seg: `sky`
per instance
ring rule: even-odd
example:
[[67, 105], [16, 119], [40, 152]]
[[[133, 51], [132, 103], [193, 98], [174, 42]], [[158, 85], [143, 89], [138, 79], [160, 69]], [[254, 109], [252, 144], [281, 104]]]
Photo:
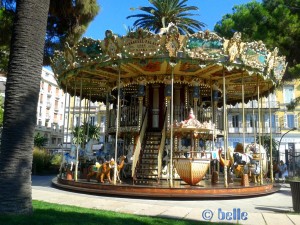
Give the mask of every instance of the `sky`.
[[[132, 10], [129, 8], [137, 8], [140, 6], [150, 6], [149, 0], [97, 0], [101, 8], [99, 13], [95, 19], [91, 22], [84, 36], [85, 37], [89, 37], [95, 39], [104, 39], [104, 35], [106, 30], [111, 30], [115, 33], [121, 35], [126, 35], [126, 27], [130, 26], [131, 27], [135, 20], [135, 18], [126, 19], [127, 16], [137, 14], [143, 12], [139, 10]], [[253, 0], [188, 0], [187, 3], [188, 6], [197, 6], [199, 9], [198, 13], [197, 11], [192, 12], [199, 15], [192, 18], [200, 21], [205, 23], [207, 26], [202, 30], [213, 30], [215, 24], [222, 19], [222, 16], [228, 13], [232, 13], [232, 9], [234, 5], [238, 5], [247, 3]], [[261, 0], [256, 1], [261, 2]]]

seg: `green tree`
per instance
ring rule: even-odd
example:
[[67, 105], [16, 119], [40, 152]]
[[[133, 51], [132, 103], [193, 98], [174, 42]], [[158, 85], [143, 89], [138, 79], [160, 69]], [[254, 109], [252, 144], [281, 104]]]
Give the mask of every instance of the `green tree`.
[[138, 7], [139, 11], [140, 10], [144, 12], [139, 14], [129, 16], [126, 18], [137, 18], [133, 25], [134, 26], [142, 28], [147, 29], [156, 33], [162, 28], [166, 26], [170, 23], [174, 24], [178, 27], [180, 34], [190, 33], [194, 33], [194, 32], [202, 29], [205, 25], [205, 24], [189, 17], [198, 15], [190, 12], [191, 11], [199, 10], [197, 6], [187, 6], [186, 4], [187, 0], [148, 0], [154, 6]]
[[[43, 60], [45, 41], [50, 0], [16, 0], [14, 5], [15, 9], [13, 30], [12, 28], [10, 54], [5, 95], [3, 131], [1, 140], [0, 161], [0, 213], [23, 214], [27, 214], [32, 213], [31, 168], [32, 170], [32, 152], [34, 140], [34, 131], [36, 122], [37, 106]], [[84, 2], [89, 5], [92, 1], [70, 1], [72, 7], [79, 2]], [[68, 30], [59, 30], [64, 36], [68, 36]], [[57, 1], [63, 5], [66, 1]], [[60, 21], [57, 21], [58, 27], [52, 29], [58, 29]], [[74, 28], [70, 20], [69, 26]], [[79, 20], [80, 14], [75, 16]], [[2, 0], [0, 4], [3, 8]]]
[[97, 140], [99, 139], [101, 134], [100, 131], [100, 127], [96, 125], [92, 125], [87, 123], [84, 124], [80, 126], [76, 126], [73, 130], [72, 132], [73, 138], [73, 142], [77, 144], [83, 145], [87, 143], [90, 140]]
[[34, 146], [40, 148], [40, 149], [44, 147], [47, 143], [48, 142], [48, 138], [47, 138], [43, 136], [39, 133], [37, 133], [34, 137]]
[[[44, 51], [44, 58], [43, 65], [50, 65], [50, 59], [53, 55], [55, 50], [63, 50], [65, 41], [71, 46], [79, 40], [85, 31], [88, 25], [98, 13], [99, 7], [96, 0], [78, 0], [74, 1], [70, 0], [63, 1], [57, 0], [50, 0], [50, 6], [48, 15], [47, 28]], [[16, 0], [3, 0], [0, 4], [0, 29], [2, 34], [0, 38], [0, 71], [6, 72], [8, 60], [12, 23], [15, 13], [15, 4]]]
[[[269, 135], [264, 135], [263, 137], [262, 135], [261, 141], [262, 145], [265, 149], [267, 153], [267, 156], [270, 157], [271, 150], [271, 146], [270, 137]], [[273, 138], [272, 139], [272, 156], [273, 158], [277, 158], [278, 154], [278, 145], [279, 145], [278, 141]], [[256, 143], [259, 143], [258, 137], [256, 137]]]
[[280, 53], [286, 56], [289, 67], [283, 78], [287, 80], [292, 79], [297, 79], [300, 75], [300, 25], [300, 0], [263, 0], [262, 3], [256, 2], [251, 2], [243, 5], [235, 6], [232, 14], [227, 14], [223, 16], [222, 20], [217, 23], [214, 30], [221, 35], [228, 38], [232, 36], [234, 32], [238, 31], [242, 33], [242, 38], [247, 41], [262, 40], [267, 46], [269, 48], [279, 47]]
[[2, 4], [0, 0], [0, 32], [1, 30], [0, 39], [0, 73], [5, 73], [7, 72], [7, 68], [9, 56], [9, 52], [11, 36], [11, 31], [13, 24], [13, 20], [15, 12], [14, 10], [14, 6], [8, 2], [6, 3], [4, 8], [4, 4], [3, 2]]

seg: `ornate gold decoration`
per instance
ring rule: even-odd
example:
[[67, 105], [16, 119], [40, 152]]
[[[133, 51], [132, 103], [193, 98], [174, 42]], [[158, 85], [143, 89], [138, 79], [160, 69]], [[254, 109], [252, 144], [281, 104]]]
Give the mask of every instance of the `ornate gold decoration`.
[[229, 62], [233, 62], [235, 61], [237, 57], [239, 57], [242, 52], [244, 44], [241, 40], [241, 34], [240, 32], [236, 32], [230, 40], [225, 40], [224, 45], [224, 49], [226, 54], [228, 54], [229, 58]]

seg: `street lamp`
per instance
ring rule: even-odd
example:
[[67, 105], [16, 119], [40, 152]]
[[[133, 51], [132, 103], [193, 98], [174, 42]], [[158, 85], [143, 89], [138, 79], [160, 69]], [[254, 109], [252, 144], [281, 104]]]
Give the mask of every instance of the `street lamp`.
[[294, 127], [293, 128], [289, 130], [281, 136], [278, 146], [278, 164], [280, 160], [280, 147], [282, 139], [286, 134], [292, 131], [298, 130], [296, 129], [298, 128]]

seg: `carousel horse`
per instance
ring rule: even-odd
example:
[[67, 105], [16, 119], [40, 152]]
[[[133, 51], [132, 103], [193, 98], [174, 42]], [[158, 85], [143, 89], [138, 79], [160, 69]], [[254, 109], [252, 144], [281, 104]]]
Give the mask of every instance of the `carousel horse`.
[[106, 177], [111, 184], [110, 170], [114, 165], [115, 163], [113, 158], [108, 162], [103, 163], [99, 171], [99, 176], [101, 184], [102, 183], [104, 183], [104, 178]]
[[249, 173], [249, 168], [256, 163], [253, 159], [251, 155], [246, 153], [235, 152], [233, 155], [234, 161], [234, 165], [233, 163], [235, 175], [238, 177], [242, 177], [244, 173]]
[[228, 149], [228, 151], [229, 159], [225, 160], [222, 156], [222, 150], [220, 147], [219, 152], [218, 150], [220, 164], [224, 167], [225, 165], [228, 169], [229, 168], [233, 165], [234, 161], [232, 157], [232, 153], [230, 149]]
[[[248, 144], [245, 149], [245, 152], [252, 155], [254, 163], [254, 164], [251, 165], [249, 169], [249, 176], [252, 180], [255, 184], [256, 183], [261, 179], [260, 174], [261, 172], [264, 177], [266, 173], [267, 175], [268, 170], [267, 159], [266, 151], [264, 147], [258, 144], [254, 143], [250, 144]], [[260, 152], [262, 156], [260, 160], [259, 154]]]
[[224, 167], [226, 166], [227, 168], [227, 173], [228, 179], [230, 182], [231, 183], [233, 182], [232, 175], [232, 167], [234, 163], [232, 152], [232, 150], [228, 148], [227, 153], [227, 154], [229, 158], [230, 159], [225, 160], [222, 156], [222, 149], [220, 148], [218, 152], [219, 156], [219, 160], [220, 164]]
[[251, 155], [238, 152], [232, 152], [232, 149], [228, 148], [228, 158], [226, 161], [222, 156], [222, 149], [219, 150], [219, 159], [220, 163], [222, 166], [226, 166], [229, 172], [230, 169], [234, 171], [234, 172], [237, 177], [241, 177], [245, 171], [245, 167], [246, 167], [253, 162], [250, 160], [252, 159]]
[[120, 174], [120, 172], [123, 168], [125, 163], [126, 156], [121, 156], [119, 162], [120, 160], [120, 164], [117, 164], [117, 182], [118, 180], [121, 184]]
[[[110, 174], [111, 170], [115, 165], [115, 160], [112, 158], [111, 160], [103, 163], [102, 165], [98, 163], [100, 165], [98, 169], [95, 169], [96, 165], [91, 165], [88, 169], [89, 172], [87, 176], [87, 181], [90, 181], [91, 177], [95, 177], [98, 182], [104, 183], [104, 178], [107, 178], [109, 182], [111, 182], [111, 178]], [[119, 174], [120, 170], [124, 167], [124, 161], [126, 157], [127, 156], [121, 156], [120, 159], [120, 163], [121, 164], [117, 165], [117, 178], [120, 182]]]
[[63, 155], [63, 159], [60, 165], [60, 166], [59, 170], [62, 175], [63, 170], [68, 172], [72, 171], [74, 166], [76, 162], [76, 155], [75, 157], [76, 146], [73, 145], [71, 148], [71, 152], [70, 153], [68, 152]]
[[94, 165], [89, 166], [88, 169], [87, 181], [89, 182], [92, 177], [96, 177], [94, 178], [99, 182], [104, 183], [104, 179], [105, 175], [108, 179], [110, 183], [111, 182], [110, 175], [110, 168], [114, 166], [114, 160], [113, 158], [109, 161], [107, 161], [102, 164], [98, 163], [97, 163]]
[[96, 180], [99, 180], [99, 176], [100, 176], [99, 170], [101, 166], [101, 164], [97, 162], [96, 161], [95, 165], [92, 165], [88, 167], [87, 181], [89, 182], [92, 177], [95, 177]]

